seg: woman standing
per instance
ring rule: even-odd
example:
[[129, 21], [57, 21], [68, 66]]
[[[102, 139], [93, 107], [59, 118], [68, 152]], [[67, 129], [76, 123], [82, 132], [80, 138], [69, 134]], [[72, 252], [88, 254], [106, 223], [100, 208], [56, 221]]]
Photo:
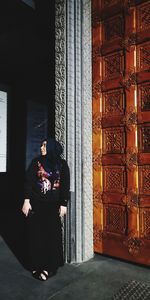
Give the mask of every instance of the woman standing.
[[27, 225], [29, 257], [32, 274], [37, 279], [44, 281], [55, 274], [56, 274], [58, 267], [64, 265], [63, 254], [61, 221], [61, 217], [65, 215], [67, 211], [67, 203], [69, 199], [70, 179], [69, 168], [65, 160], [61, 159], [62, 149], [61, 145], [54, 139], [43, 140], [40, 148], [41, 152], [41, 155], [32, 161], [26, 173], [25, 190], [25, 198], [22, 211], [27, 218]]

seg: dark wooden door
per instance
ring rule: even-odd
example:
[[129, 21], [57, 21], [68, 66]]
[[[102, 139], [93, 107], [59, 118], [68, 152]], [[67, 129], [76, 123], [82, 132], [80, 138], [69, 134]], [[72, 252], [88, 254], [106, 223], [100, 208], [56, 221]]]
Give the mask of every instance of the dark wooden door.
[[94, 195], [94, 246], [95, 252], [105, 254], [143, 264], [150, 265], [150, 150], [150, 1], [130, 0], [132, 1], [108, 0], [93, 0], [92, 9], [92, 15], [93, 27], [92, 34], [93, 40], [92, 44], [93, 54], [93, 173]]

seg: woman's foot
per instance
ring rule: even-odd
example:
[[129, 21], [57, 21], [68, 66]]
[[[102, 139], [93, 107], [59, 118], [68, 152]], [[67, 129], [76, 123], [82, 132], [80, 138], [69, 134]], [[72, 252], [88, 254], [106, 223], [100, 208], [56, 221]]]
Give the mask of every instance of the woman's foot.
[[47, 271], [46, 270], [40, 271], [33, 270], [32, 273], [32, 275], [33, 277], [42, 281], [46, 281], [47, 280], [49, 275]]
[[49, 275], [48, 271], [44, 270], [39, 274], [39, 275], [38, 279], [42, 281], [46, 281], [48, 279]]
[[33, 277], [41, 281], [45, 281], [50, 277], [54, 276], [55, 275], [57, 271], [56, 270], [48, 272], [49, 271], [44, 270], [40, 271], [34, 271], [36, 270], [32, 271], [32, 273]]
[[33, 277], [36, 275], [37, 271], [35, 270], [33, 270], [32, 273]]

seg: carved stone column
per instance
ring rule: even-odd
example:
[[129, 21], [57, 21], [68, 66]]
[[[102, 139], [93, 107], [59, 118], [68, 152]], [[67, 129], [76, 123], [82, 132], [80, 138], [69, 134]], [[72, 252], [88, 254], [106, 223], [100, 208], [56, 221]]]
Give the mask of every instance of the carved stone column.
[[92, 28], [91, 21], [91, 0], [83, 0], [82, 7], [82, 25], [83, 23], [82, 30], [82, 97], [83, 101], [82, 108], [83, 106], [82, 117], [82, 128], [83, 132], [82, 137], [83, 148], [82, 146], [83, 164], [82, 170], [83, 176], [83, 202], [84, 200], [83, 207], [84, 207], [83, 212], [84, 227], [83, 254], [83, 259], [86, 260], [93, 256], [93, 189], [92, 158], [92, 45], [91, 26]]
[[69, 211], [65, 226], [66, 238], [65, 245], [66, 261], [75, 262], [81, 262], [93, 257], [93, 208], [92, 185], [92, 99], [91, 92], [92, 86], [91, 63], [91, 0], [71, 0], [67, 1], [63, 0], [56, 0], [56, 67], [55, 71], [56, 83], [56, 121], [55, 125], [56, 131], [56, 138], [61, 142], [64, 147], [65, 153], [71, 172], [71, 200], [69, 206]]
[[65, 17], [66, 15], [65, 4], [65, 0], [56, 0], [55, 3], [55, 58], [55, 135], [57, 140], [59, 140], [64, 148], [64, 154], [66, 151], [66, 147], [65, 149], [66, 143], [66, 31], [65, 27], [66, 23]]

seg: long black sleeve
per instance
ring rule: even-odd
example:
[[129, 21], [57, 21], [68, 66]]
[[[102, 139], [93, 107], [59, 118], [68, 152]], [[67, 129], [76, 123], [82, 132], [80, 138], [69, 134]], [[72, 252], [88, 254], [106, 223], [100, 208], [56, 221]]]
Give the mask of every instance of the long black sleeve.
[[64, 160], [62, 160], [61, 174], [60, 181], [60, 204], [63, 206], [67, 206], [67, 203], [70, 199], [70, 174], [69, 167], [66, 161]]
[[24, 191], [24, 198], [27, 199], [31, 199], [32, 195], [32, 187], [35, 181], [35, 173], [36, 175], [35, 170], [37, 169], [36, 164], [37, 166], [37, 159], [33, 159], [26, 172], [25, 178]]

